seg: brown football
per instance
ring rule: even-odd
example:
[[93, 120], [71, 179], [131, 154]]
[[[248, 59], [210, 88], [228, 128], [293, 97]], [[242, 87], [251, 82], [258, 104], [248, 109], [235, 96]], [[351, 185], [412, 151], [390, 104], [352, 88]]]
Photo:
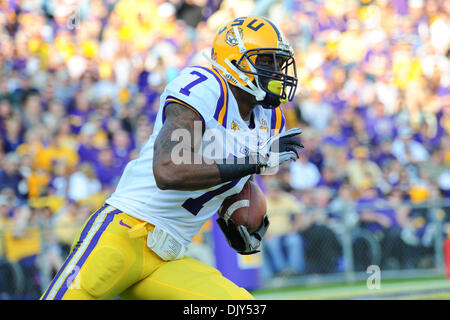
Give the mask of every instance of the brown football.
[[256, 231], [261, 225], [263, 220], [263, 216], [266, 214], [267, 206], [265, 197], [262, 191], [257, 184], [249, 180], [244, 186], [241, 192], [235, 195], [229, 197], [224, 200], [218, 214], [222, 217], [227, 213], [236, 225], [242, 225], [246, 227], [250, 234]]

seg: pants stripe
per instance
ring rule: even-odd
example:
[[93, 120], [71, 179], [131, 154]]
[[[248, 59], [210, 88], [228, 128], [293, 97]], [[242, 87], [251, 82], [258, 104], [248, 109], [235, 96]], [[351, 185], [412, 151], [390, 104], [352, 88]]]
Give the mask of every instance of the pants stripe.
[[83, 255], [91, 240], [94, 236], [101, 225], [107, 214], [107, 207], [110, 211], [108, 212], [116, 211], [111, 206], [105, 205], [93, 215], [91, 217], [86, 226], [83, 230], [80, 236], [80, 240], [78, 242], [70, 255], [67, 259], [60, 271], [53, 281], [50, 288], [48, 289], [44, 299], [54, 299], [56, 294], [66, 282], [68, 277], [73, 273], [76, 262], [79, 260], [81, 255]]
[[80, 235], [79, 239], [77, 243], [70, 254], [66, 259], [64, 263], [46, 291], [43, 297], [42, 298], [43, 300], [47, 299], [48, 296], [50, 292], [53, 288], [56, 282], [61, 275], [61, 274], [65, 269], [67, 265], [71, 260], [77, 251], [77, 250], [85, 238], [99, 214], [100, 213], [108, 206], [105, 204], [91, 216]]
[[[76, 265], [72, 268], [73, 272], [69, 273], [63, 283], [62, 287], [58, 291], [55, 296], [54, 300], [61, 300], [64, 295], [70, 286], [73, 280], [76, 278], [77, 274], [97, 244], [101, 236], [105, 230], [112, 221], [117, 213], [120, 213], [121, 211], [117, 209], [107, 213], [98, 230], [93, 237], [89, 242], [88, 246], [82, 255], [76, 263]], [[67, 279], [71, 276], [71, 280]]]

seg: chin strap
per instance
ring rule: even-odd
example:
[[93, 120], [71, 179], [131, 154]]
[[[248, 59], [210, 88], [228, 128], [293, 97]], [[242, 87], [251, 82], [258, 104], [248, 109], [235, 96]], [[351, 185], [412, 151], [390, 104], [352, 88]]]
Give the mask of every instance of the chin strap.
[[[251, 82], [248, 76], [231, 63], [228, 58], [224, 60], [228, 67], [239, 76], [240, 79], [248, 85], [246, 86], [242, 85], [235, 77], [222, 66], [208, 56], [203, 52], [202, 54], [212, 65], [220, 70], [224, 76], [226, 78], [230, 80], [237, 86], [243, 90], [251, 94], [255, 97], [257, 101], [263, 101], [266, 96], [266, 92], [258, 86], [258, 76], [256, 75], [256, 71], [246, 56], [245, 58], [252, 72], [254, 72], [255, 81], [257, 85]], [[238, 48], [242, 54], [246, 52], [245, 44], [243, 42], [239, 32], [237, 26], [234, 26], [233, 28], [237, 42]]]
[[238, 69], [227, 59], [225, 59], [225, 62], [229, 67], [231, 69], [238, 74], [240, 79], [245, 82], [249, 86], [243, 86], [231, 73], [227, 71], [224, 67], [213, 60], [204, 52], [202, 52], [202, 55], [215, 67], [220, 70], [225, 78], [231, 80], [234, 85], [247, 92], [255, 97], [257, 101], [261, 101], [265, 99], [266, 93], [265, 91], [257, 87], [252, 83], [247, 75]]

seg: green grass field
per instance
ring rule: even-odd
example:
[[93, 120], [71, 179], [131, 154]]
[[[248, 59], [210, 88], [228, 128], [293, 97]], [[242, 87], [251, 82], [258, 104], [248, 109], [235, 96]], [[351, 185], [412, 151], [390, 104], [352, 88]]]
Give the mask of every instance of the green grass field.
[[389, 280], [381, 281], [380, 289], [369, 289], [365, 282], [358, 282], [351, 284], [340, 284], [290, 287], [286, 288], [256, 290], [252, 292], [256, 299], [265, 300], [329, 300], [336, 299], [381, 300], [385, 299], [392, 300], [433, 300], [450, 299], [450, 279], [440, 278], [424, 278], [418, 279]]

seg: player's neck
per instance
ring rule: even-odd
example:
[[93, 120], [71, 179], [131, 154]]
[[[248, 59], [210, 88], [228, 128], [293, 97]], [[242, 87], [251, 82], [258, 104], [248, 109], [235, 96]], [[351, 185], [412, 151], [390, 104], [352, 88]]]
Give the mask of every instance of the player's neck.
[[241, 117], [244, 121], [250, 121], [250, 119], [254, 106], [251, 106], [251, 108], [244, 108], [240, 106], [242, 105], [238, 103], [240, 113]]
[[241, 117], [244, 121], [249, 121], [252, 113], [253, 108], [255, 107], [257, 103], [254, 97], [248, 93], [234, 86], [230, 86], [233, 94], [237, 102], [239, 110]]

